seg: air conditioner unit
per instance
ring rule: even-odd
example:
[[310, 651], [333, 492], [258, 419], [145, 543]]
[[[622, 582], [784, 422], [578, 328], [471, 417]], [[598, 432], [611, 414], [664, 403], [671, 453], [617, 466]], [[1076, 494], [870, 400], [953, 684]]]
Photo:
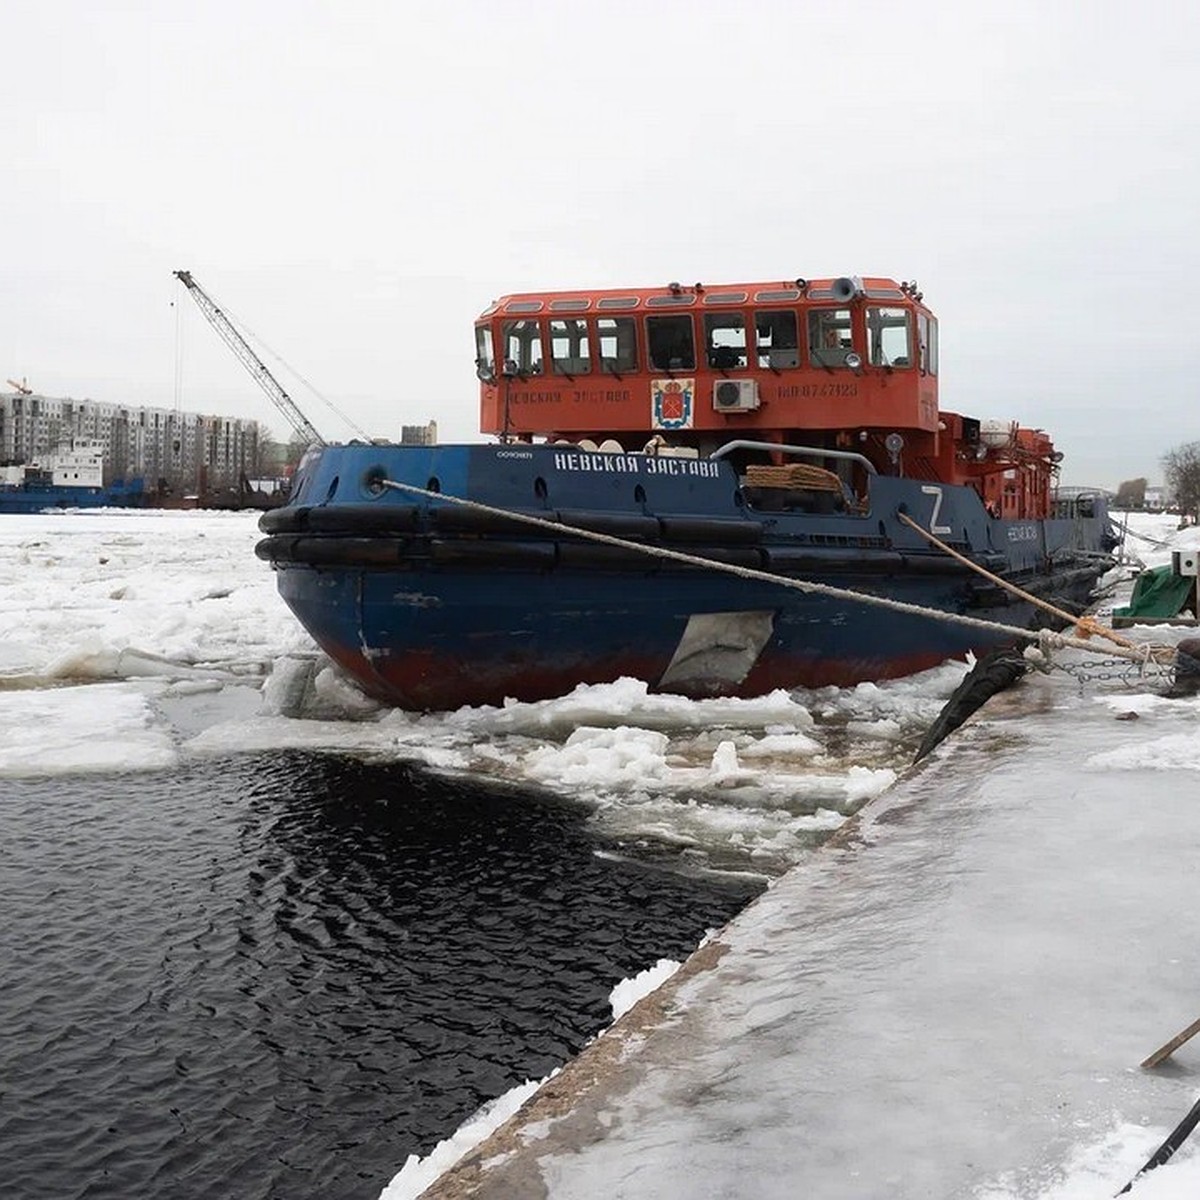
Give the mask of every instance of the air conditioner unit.
[[716, 411], [732, 412], [756, 410], [759, 406], [756, 381], [752, 379], [737, 380], [721, 379], [713, 383], [713, 406]]
[[1179, 576], [1190, 576], [1195, 577], [1200, 575], [1200, 551], [1194, 550], [1172, 551], [1172, 573]]

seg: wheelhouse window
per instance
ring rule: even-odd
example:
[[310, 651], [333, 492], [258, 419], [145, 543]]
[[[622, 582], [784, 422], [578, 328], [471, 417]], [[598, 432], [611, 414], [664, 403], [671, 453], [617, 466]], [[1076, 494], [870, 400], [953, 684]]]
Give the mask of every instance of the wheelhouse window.
[[694, 370], [696, 361], [691, 316], [681, 314], [648, 316], [646, 322], [650, 368], [670, 372], [676, 370]]
[[776, 310], [772, 311], [759, 311], [755, 313], [755, 341], [758, 367], [776, 369], [799, 367], [800, 359], [797, 318], [795, 311]]
[[552, 318], [549, 322], [549, 331], [552, 373], [571, 376], [589, 373], [591, 369], [589, 336], [586, 318]]
[[477, 326], [475, 330], [476, 350], [476, 373], [480, 379], [489, 382], [495, 378], [495, 362], [491, 327], [485, 324]]
[[743, 369], [748, 366], [748, 349], [745, 318], [741, 312], [711, 312], [704, 315], [706, 362], [710, 368], [721, 371]]
[[808, 335], [810, 356], [814, 366], [844, 366], [846, 356], [852, 349], [851, 311], [846, 308], [812, 309], [808, 315]]
[[868, 342], [868, 362], [875, 366], [905, 368], [912, 366], [909, 312], [905, 308], [869, 306], [866, 311], [866, 318]]
[[504, 355], [504, 370], [506, 374], [524, 375], [539, 374], [543, 371], [543, 353], [539, 325], [535, 319], [506, 320], [502, 327], [502, 339]]
[[633, 317], [597, 317], [596, 322], [596, 336], [601, 372], [613, 374], [620, 374], [637, 371], [636, 334], [636, 323]]
[[917, 320], [919, 364], [922, 374], [937, 375], [938, 368], [937, 363], [938, 356], [937, 339], [937, 324], [936, 320], [924, 313], [917, 313]]

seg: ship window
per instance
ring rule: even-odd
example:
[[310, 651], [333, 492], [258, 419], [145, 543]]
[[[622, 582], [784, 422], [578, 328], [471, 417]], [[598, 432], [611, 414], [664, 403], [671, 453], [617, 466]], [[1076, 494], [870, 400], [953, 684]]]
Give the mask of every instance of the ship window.
[[799, 300], [801, 293], [799, 289], [789, 288], [760, 291], [756, 292], [754, 298], [756, 302], [785, 302]]
[[706, 361], [709, 367], [718, 370], [744, 369], [748, 364], [746, 328], [743, 314], [739, 312], [726, 313], [704, 313]]
[[686, 315], [647, 316], [646, 321], [650, 364], [653, 369], [664, 370], [693, 370], [695, 366], [695, 354], [691, 317]]
[[618, 374], [636, 371], [637, 367], [635, 320], [631, 317], [599, 317], [596, 321], [596, 332], [601, 371]]
[[845, 308], [814, 309], [808, 313], [808, 335], [810, 355], [815, 366], [844, 366], [845, 355], [852, 347], [850, 310]]
[[549, 320], [549, 328], [551, 355], [551, 365], [553, 373], [571, 376], [588, 373], [591, 369], [587, 321], [583, 318], [558, 318]]
[[537, 321], [530, 319], [504, 321], [503, 326], [504, 369], [506, 374], [540, 374], [543, 368], [543, 355], [539, 328]]
[[918, 312], [917, 317], [919, 363], [921, 374], [937, 375], [937, 325], [936, 320], [924, 313]]
[[492, 334], [490, 325], [480, 325], [475, 328], [476, 344], [476, 361], [477, 375], [482, 379], [494, 380], [495, 374], [495, 365]]
[[565, 298], [552, 301], [549, 306], [551, 312], [559, 311], [562, 312], [576, 312], [586, 310], [589, 306], [590, 301], [586, 298]]
[[869, 306], [866, 311], [868, 343], [868, 361], [871, 365], [904, 368], [912, 365], [910, 339], [909, 312], [903, 308]]
[[636, 308], [638, 304], [638, 298], [636, 297], [611, 297], [603, 298], [597, 301], [597, 308], [603, 310], [609, 310], [618, 309], [623, 310]]
[[542, 306], [542, 301], [513, 301], [506, 304], [505, 311], [509, 313], [531, 313], [539, 311]]
[[704, 305], [733, 304], [741, 304], [747, 300], [747, 292], [715, 292], [705, 294], [703, 301]]
[[799, 366], [799, 353], [797, 319], [795, 312], [783, 310], [756, 311], [755, 322], [757, 365], [761, 368], [793, 368]]

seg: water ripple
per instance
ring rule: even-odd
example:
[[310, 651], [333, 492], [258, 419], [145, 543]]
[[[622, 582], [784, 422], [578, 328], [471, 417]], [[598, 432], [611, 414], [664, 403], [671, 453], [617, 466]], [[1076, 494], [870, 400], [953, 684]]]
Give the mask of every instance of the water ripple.
[[13, 1197], [123, 1197], [169, 1193], [174, 1197], [373, 1197], [410, 1152], [426, 1152], [486, 1099], [559, 1065], [610, 1019], [606, 999], [614, 983], [662, 957], [683, 957], [705, 931], [732, 916], [758, 887], [752, 881], [687, 879], [605, 854], [582, 809], [534, 795], [433, 778], [401, 766], [293, 753], [223, 759], [169, 772], [9, 782], [0, 800], [6, 835], [0, 877], [3, 1041], [0, 1051], [0, 1177]]

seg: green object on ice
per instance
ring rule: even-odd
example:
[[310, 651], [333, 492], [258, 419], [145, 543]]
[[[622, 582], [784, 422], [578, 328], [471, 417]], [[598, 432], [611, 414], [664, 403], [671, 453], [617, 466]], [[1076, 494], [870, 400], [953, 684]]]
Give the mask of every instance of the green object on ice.
[[1183, 609], [1192, 604], [1196, 579], [1174, 574], [1170, 566], [1163, 566], [1145, 571], [1137, 578], [1129, 605], [1125, 607], [1114, 609], [1114, 617], [1164, 619], [1177, 616]]

